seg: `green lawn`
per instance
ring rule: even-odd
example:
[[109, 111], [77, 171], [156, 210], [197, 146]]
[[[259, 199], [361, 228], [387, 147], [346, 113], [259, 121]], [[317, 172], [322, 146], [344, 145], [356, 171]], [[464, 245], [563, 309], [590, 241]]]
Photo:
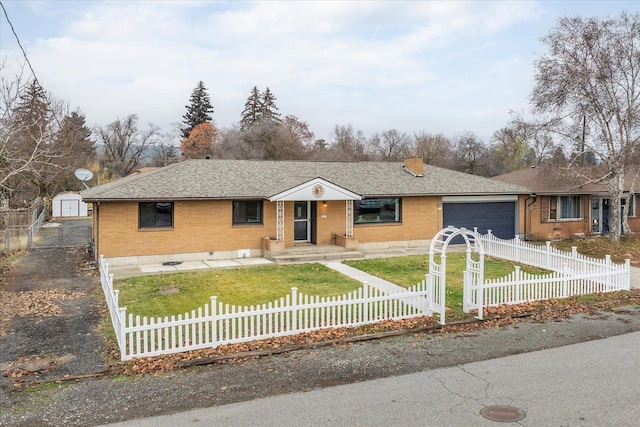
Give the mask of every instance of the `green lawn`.
[[[399, 257], [345, 261], [346, 264], [404, 287], [410, 287], [423, 280], [428, 272], [429, 264], [428, 255], [412, 255]], [[485, 278], [491, 279], [503, 277], [511, 273], [516, 265], [520, 265], [522, 271], [534, 274], [540, 274], [547, 273], [547, 271], [532, 267], [521, 265], [513, 262], [485, 257]], [[466, 267], [466, 253], [449, 253], [446, 259], [447, 267], [446, 275], [447, 285], [454, 287], [462, 287], [462, 273]], [[436, 256], [436, 261], [440, 264], [440, 259]], [[478, 260], [477, 255], [474, 259]]]
[[[428, 256], [416, 255], [377, 259], [354, 260], [345, 261], [346, 264], [404, 287], [410, 287], [425, 279], [426, 272], [428, 274], [429, 260]], [[463, 278], [462, 273], [466, 267], [466, 253], [451, 253], [446, 256], [446, 305], [456, 317], [462, 317], [463, 289]], [[533, 274], [546, 274], [548, 271], [507, 261], [485, 257], [485, 279], [495, 279], [503, 277], [513, 272], [514, 266], [519, 265], [522, 271]], [[440, 259], [436, 256], [436, 262], [440, 263]]]
[[331, 296], [341, 295], [359, 288], [362, 284], [318, 263], [254, 267], [248, 268], [200, 271], [147, 276], [116, 280], [114, 287], [120, 291], [120, 305], [127, 308], [129, 313], [144, 316], [161, 316], [185, 313], [209, 303], [211, 296], [216, 296], [218, 301], [226, 304], [248, 306], [272, 302], [291, 293], [291, 287], [298, 287], [298, 292], [310, 295]]
[[[341, 295], [359, 288], [360, 283], [317, 263], [256, 267], [240, 269], [214, 270], [147, 276], [117, 280], [115, 286], [120, 292], [120, 305], [127, 307], [129, 313], [144, 316], [161, 316], [182, 314], [209, 303], [211, 296], [218, 296], [218, 301], [227, 304], [248, 306], [272, 302], [290, 293], [291, 287], [297, 287], [300, 293], [323, 296]], [[351, 261], [346, 264], [405, 287], [413, 286], [425, 278], [428, 268], [428, 256], [410, 256]], [[462, 305], [462, 272], [465, 266], [465, 253], [452, 253], [447, 256], [447, 306], [458, 314]], [[514, 262], [487, 259], [485, 263], [485, 278], [503, 277], [513, 271]], [[523, 271], [541, 274], [543, 270], [523, 266]]]

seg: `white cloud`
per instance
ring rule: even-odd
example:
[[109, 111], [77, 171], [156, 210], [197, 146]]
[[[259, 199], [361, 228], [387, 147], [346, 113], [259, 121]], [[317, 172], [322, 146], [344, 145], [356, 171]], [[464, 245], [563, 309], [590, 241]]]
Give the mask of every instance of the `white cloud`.
[[[119, 1], [79, 2], [29, 2], [30, 15], [21, 16], [23, 23], [40, 21], [40, 31], [31, 39], [28, 25], [21, 25], [31, 61], [46, 88], [85, 112], [89, 123], [103, 125], [131, 113], [138, 113], [141, 123], [152, 122], [167, 129], [171, 123], [180, 122], [191, 91], [200, 79], [208, 86], [215, 109], [214, 118], [218, 126], [226, 127], [237, 121], [247, 96], [255, 84], [261, 89], [269, 86], [276, 95], [281, 112], [307, 120], [318, 137], [329, 138], [333, 126], [349, 123], [368, 134], [393, 127], [410, 133], [421, 129], [453, 135], [460, 130], [473, 130], [486, 138], [506, 123], [509, 109], [524, 106], [531, 87], [531, 64], [536, 43], [552, 23], [544, 19], [552, 3], [518, 2], [379, 1], [367, 2], [330, 1], [296, 2]], [[3, 54], [16, 55], [15, 47], [1, 44]], [[8, 3], [8, 12], [22, 10]]]

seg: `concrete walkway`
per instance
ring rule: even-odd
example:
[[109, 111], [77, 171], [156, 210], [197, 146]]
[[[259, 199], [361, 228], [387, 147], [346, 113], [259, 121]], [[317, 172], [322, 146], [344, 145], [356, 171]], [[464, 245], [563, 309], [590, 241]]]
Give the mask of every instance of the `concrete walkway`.
[[[322, 262], [322, 264], [344, 275], [361, 282], [367, 282], [370, 286], [380, 290], [387, 294], [401, 294], [408, 291], [405, 288], [383, 279], [369, 274], [340, 262]], [[429, 306], [426, 298], [418, 297], [413, 298], [404, 302], [424, 312], [427, 312]]]
[[388, 293], [406, 290], [402, 287], [380, 278], [369, 274], [340, 262], [322, 262], [322, 264], [344, 275], [361, 282], [366, 282], [371, 286]]
[[175, 265], [169, 264], [155, 264], [133, 265], [109, 265], [109, 271], [118, 279], [148, 275], [190, 271], [207, 270], [211, 269], [232, 268], [275, 264], [272, 261], [265, 258], [254, 257], [252, 258], [243, 258], [224, 260], [186, 261]]
[[[175, 265], [165, 265], [161, 263], [154, 264], [134, 265], [109, 265], [109, 271], [118, 279], [154, 274], [170, 273], [174, 272], [203, 270], [219, 268], [233, 268], [251, 266], [270, 265], [275, 263], [265, 258], [257, 257], [251, 258], [241, 258], [225, 260], [210, 260], [183, 262]], [[363, 251], [364, 259], [377, 258], [382, 258], [412, 255], [421, 255], [428, 256], [428, 247], [418, 247], [414, 248], [397, 248]]]

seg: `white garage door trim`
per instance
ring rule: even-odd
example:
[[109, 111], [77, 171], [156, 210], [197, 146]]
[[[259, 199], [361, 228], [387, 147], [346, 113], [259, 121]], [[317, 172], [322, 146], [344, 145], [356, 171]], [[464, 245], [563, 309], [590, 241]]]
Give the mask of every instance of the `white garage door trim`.
[[495, 202], [507, 202], [511, 201], [518, 202], [518, 195], [496, 195], [494, 196], [442, 196], [442, 203], [472, 203]]

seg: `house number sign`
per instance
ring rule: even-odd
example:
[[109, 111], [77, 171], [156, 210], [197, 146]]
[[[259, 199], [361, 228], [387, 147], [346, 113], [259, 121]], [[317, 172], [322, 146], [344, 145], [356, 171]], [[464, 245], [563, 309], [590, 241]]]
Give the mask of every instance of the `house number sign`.
[[317, 184], [312, 187], [312, 193], [315, 198], [321, 198], [324, 194], [324, 188], [321, 184]]

